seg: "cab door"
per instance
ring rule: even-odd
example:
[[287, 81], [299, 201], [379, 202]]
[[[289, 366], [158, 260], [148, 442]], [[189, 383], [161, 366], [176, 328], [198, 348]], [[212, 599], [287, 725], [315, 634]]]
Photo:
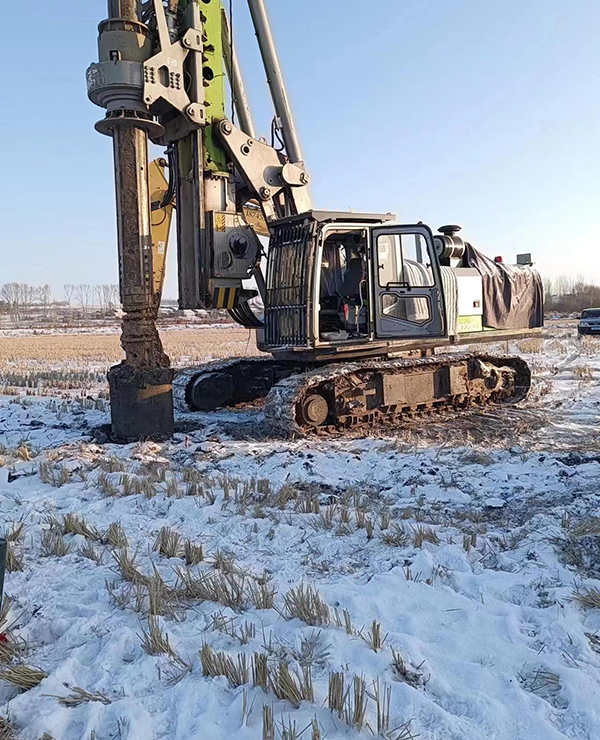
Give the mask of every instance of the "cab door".
[[448, 336], [441, 272], [431, 230], [423, 224], [411, 225], [373, 227], [371, 231], [375, 333], [378, 338], [431, 338]]

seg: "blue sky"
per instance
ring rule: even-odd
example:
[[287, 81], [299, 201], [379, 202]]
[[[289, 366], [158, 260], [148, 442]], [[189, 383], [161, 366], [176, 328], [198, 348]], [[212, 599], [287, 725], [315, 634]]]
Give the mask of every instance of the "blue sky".
[[[600, 100], [598, 93], [600, 50], [595, 31], [600, 23], [600, 4], [593, 0], [373, 0], [270, 0], [269, 8], [309, 168], [315, 205], [321, 208], [394, 211], [404, 223], [422, 220], [435, 228], [446, 223], [461, 223], [470, 242], [492, 256], [500, 254], [511, 261], [518, 252], [532, 252], [542, 275], [579, 274], [600, 283], [599, 217], [600, 213]], [[0, 281], [50, 282], [59, 298], [65, 282], [117, 282], [111, 141], [94, 132], [93, 124], [103, 113], [86, 99], [84, 70], [96, 57], [97, 24], [106, 16], [105, 0], [63, 0], [59, 3], [10, 3], [4, 8], [0, 37], [4, 101], [0, 121], [3, 173], [1, 180]], [[245, 0], [233, 0], [237, 43], [260, 133], [267, 133], [271, 112]], [[171, 268], [166, 293], [175, 295], [176, 276]]]

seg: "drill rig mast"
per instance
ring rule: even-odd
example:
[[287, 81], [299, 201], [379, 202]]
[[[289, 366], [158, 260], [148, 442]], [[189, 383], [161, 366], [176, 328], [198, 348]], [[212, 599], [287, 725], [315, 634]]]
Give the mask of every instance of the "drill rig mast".
[[[245, 222], [244, 207], [249, 200], [261, 206], [267, 221], [310, 210], [311, 206], [300, 147], [263, 1], [248, 0], [276, 112], [275, 124], [286, 146], [287, 155], [257, 140], [226, 15], [219, 0], [149, 0], [108, 0], [108, 19], [99, 26], [99, 62], [87, 69], [89, 99], [107, 110], [106, 117], [95, 125], [99, 132], [113, 137], [121, 298], [124, 313], [122, 343], [127, 359], [109, 372], [114, 437], [126, 439], [155, 435], [169, 435], [173, 429], [171, 382], [174, 377], [155, 326], [161, 295], [161, 281], [155, 281], [157, 253], [152, 247], [152, 212], [169, 204], [151, 202], [149, 186], [148, 141], [167, 147], [169, 158], [169, 197], [176, 205], [180, 308], [228, 308], [239, 323], [255, 327], [260, 325], [246, 303], [257, 293], [244, 290], [242, 283], [253, 276], [264, 297], [264, 278], [260, 271], [261, 246], [255, 230]], [[240, 128], [225, 118], [225, 71], [229, 79]], [[256, 207], [245, 212], [256, 215]]]

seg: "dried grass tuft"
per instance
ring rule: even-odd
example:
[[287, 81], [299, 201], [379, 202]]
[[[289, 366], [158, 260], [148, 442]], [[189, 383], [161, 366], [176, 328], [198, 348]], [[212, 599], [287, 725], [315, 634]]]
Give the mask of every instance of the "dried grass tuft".
[[89, 559], [96, 563], [98, 565], [102, 565], [103, 557], [103, 552], [95, 547], [92, 542], [87, 542], [79, 548], [78, 552], [80, 555]]
[[14, 686], [21, 691], [24, 692], [36, 687], [41, 681], [47, 677], [47, 674], [42, 670], [25, 665], [16, 665], [0, 669], [0, 680], [4, 681]]
[[585, 608], [591, 608], [600, 609], [600, 591], [595, 588], [590, 588], [588, 589], [575, 589], [573, 593], [573, 599]]
[[329, 672], [328, 691], [328, 695], [327, 702], [329, 710], [336, 713], [341, 719], [343, 716], [346, 695], [345, 686], [345, 677], [342, 672]]
[[294, 508], [297, 513], [310, 514], [320, 514], [320, 502], [318, 497], [312, 492], [304, 492], [297, 500]]
[[114, 498], [120, 496], [121, 491], [117, 485], [113, 481], [108, 474], [103, 471], [99, 473], [99, 474], [96, 480], [96, 484], [100, 491], [109, 497]]
[[8, 542], [13, 543], [21, 543], [24, 538], [24, 522], [12, 522], [9, 529], [4, 533], [4, 537]]
[[71, 549], [70, 544], [66, 543], [62, 535], [58, 532], [52, 530], [48, 530], [41, 533], [41, 557], [62, 557], [68, 555]]
[[199, 652], [204, 677], [215, 677], [223, 675], [220, 669], [220, 664], [218, 654], [208, 643], [204, 642]]
[[303, 668], [301, 673], [290, 670], [289, 666], [285, 660], [280, 660], [277, 666], [268, 669], [268, 686], [279, 699], [289, 701], [294, 707], [299, 708], [302, 701], [314, 702], [314, 690], [311, 669], [307, 666]]
[[128, 547], [128, 539], [119, 521], [110, 524], [103, 538], [103, 540], [106, 544], [116, 548], [122, 549]]
[[556, 536], [549, 538], [551, 543], [557, 548], [566, 562], [580, 570], [595, 576], [598, 575], [598, 550], [600, 546], [600, 517], [589, 517], [581, 519], [575, 524], [570, 516], [565, 513], [562, 518], [561, 525], [562, 531]]
[[311, 526], [316, 530], [330, 530], [334, 528], [337, 511], [337, 507], [332, 505], [323, 508], [315, 521], [310, 522]]
[[39, 462], [38, 473], [41, 481], [54, 487], [59, 488], [69, 483], [72, 477], [71, 471], [64, 465], [57, 467], [46, 461]]
[[411, 720], [397, 727], [393, 730], [385, 734], [386, 740], [417, 740], [419, 737], [419, 735], [414, 735], [412, 731], [412, 720]]
[[275, 587], [267, 583], [261, 582], [263, 583], [255, 583], [251, 584], [249, 593], [250, 599], [256, 609], [263, 610], [274, 608], [277, 591]]
[[219, 570], [225, 573], [234, 573], [236, 569], [235, 557], [231, 554], [227, 554], [220, 550], [216, 550], [214, 554], [213, 566], [215, 570]]
[[334, 609], [333, 616], [333, 622], [336, 626], [344, 629], [348, 635], [353, 636], [356, 634], [355, 628], [354, 628], [350, 614], [346, 609], [343, 610], [341, 616], [337, 609]]
[[243, 653], [239, 653], [235, 658], [226, 655], [223, 661], [224, 674], [232, 687], [236, 688], [249, 683], [250, 669], [247, 655]]
[[543, 668], [539, 668], [526, 674], [519, 674], [518, 679], [520, 683], [525, 690], [548, 699], [554, 698], [560, 693], [561, 689], [560, 677], [552, 672]]
[[145, 592], [141, 587], [136, 588], [134, 585], [130, 584], [124, 587], [120, 582], [105, 580], [105, 587], [111, 602], [116, 606], [122, 609], [130, 607], [135, 611], [139, 613], [144, 612]]
[[193, 667], [191, 663], [182, 663], [180, 658], [176, 661], [174, 661], [172, 665], [161, 672], [166, 686], [171, 688], [175, 686], [179, 683], [191, 672]]
[[185, 490], [180, 490], [179, 486], [179, 482], [176, 477], [170, 477], [165, 483], [165, 492], [167, 497], [178, 498], [182, 498], [185, 494]]
[[268, 686], [268, 669], [267, 654], [255, 652], [253, 656], [252, 665], [252, 681], [254, 687], [259, 687], [266, 691]]
[[597, 633], [584, 633], [588, 640], [591, 648], [595, 653], [600, 653], [600, 638]]
[[13, 598], [9, 595], [5, 595], [2, 601], [0, 612], [0, 634], [5, 633], [9, 629], [8, 616], [13, 606]]
[[[291, 715], [287, 721], [287, 725], [285, 719], [280, 720], [280, 726], [278, 730], [280, 740], [300, 740], [300, 736], [304, 733], [303, 732], [299, 732], [295, 721], [296, 720], [292, 721]], [[309, 728], [307, 727], [305, 730]]]
[[178, 569], [177, 573], [182, 587], [182, 597], [196, 601], [211, 601], [225, 605], [238, 612], [242, 612], [246, 604], [246, 578], [231, 573], [221, 574], [222, 573], [212, 574], [201, 573], [197, 575], [186, 569]]
[[69, 513], [64, 516], [62, 527], [63, 533], [82, 536], [84, 538], [94, 542], [102, 542], [102, 537], [99, 531], [85, 521], [84, 517], [80, 517], [75, 514]]
[[105, 458], [101, 458], [99, 462], [99, 466], [101, 470], [108, 473], [121, 472], [125, 471], [126, 469], [124, 462], [117, 457], [112, 456]]
[[59, 705], [69, 708], [74, 708], [84, 704], [94, 702], [108, 705], [112, 703], [111, 699], [101, 692], [90, 692], [80, 687], [72, 687], [71, 693], [65, 696], [46, 694], [42, 695], [58, 699]]
[[122, 490], [122, 495], [127, 496], [140, 495], [143, 491], [143, 484], [145, 479], [139, 477], [139, 476], [131, 474], [125, 474], [120, 477], [120, 483]]
[[181, 535], [177, 532], [169, 527], [163, 527], [160, 532], [154, 544], [153, 549], [165, 557], [170, 558], [175, 558], [179, 557], [182, 551], [181, 542]]
[[[10, 664], [16, 661], [22, 662], [23, 659], [29, 651], [29, 645], [25, 639], [10, 634], [5, 634], [4, 640], [0, 644], [0, 664]], [[6, 633], [7, 628], [3, 626], [4, 622], [0, 618], [0, 634]]]
[[187, 539], [184, 544], [183, 549], [184, 558], [188, 566], [194, 566], [204, 561], [204, 554], [203, 545], [194, 543], [189, 539]]
[[0, 740], [16, 740], [15, 730], [8, 718], [0, 717]]
[[23, 555], [14, 542], [7, 541], [6, 556], [6, 570], [10, 573], [22, 571], [24, 568], [24, 562]]
[[385, 508], [380, 514], [380, 519], [379, 521], [381, 530], [383, 531], [388, 529], [390, 525], [391, 521], [391, 512]]
[[382, 540], [385, 544], [396, 547], [406, 547], [410, 542], [410, 534], [399, 524], [395, 522], [389, 530], [387, 528], [382, 535]]
[[343, 719], [347, 725], [359, 731], [366, 725], [366, 716], [368, 701], [368, 696], [366, 690], [366, 684], [364, 678], [355, 675], [352, 684], [348, 689], [346, 693], [343, 712]]
[[425, 679], [421, 670], [423, 663], [416, 667], [404, 660], [403, 656], [392, 648], [392, 659], [390, 666], [394, 680], [408, 684], [414, 687], [424, 686], [429, 679]]
[[296, 618], [300, 619], [310, 625], [328, 625], [330, 622], [330, 608], [322, 599], [317, 589], [310, 585], [300, 584], [299, 586], [290, 589], [284, 596], [284, 603], [283, 610], [279, 612], [284, 618], [290, 620]]
[[135, 558], [131, 558], [126, 548], [124, 547], [111, 553], [115, 562], [116, 568], [123, 580], [134, 584], [141, 583], [146, 584], [148, 579], [138, 570]]
[[167, 585], [153, 563], [153, 574], [147, 577], [144, 584], [147, 590], [148, 600], [148, 610], [150, 615], [159, 616], [165, 616], [177, 620], [180, 607], [180, 602], [179, 595], [176, 590]]
[[249, 683], [250, 675], [250, 666], [248, 662], [248, 657], [245, 653], [240, 653], [234, 658], [226, 653], [222, 652], [217, 653], [211, 646], [204, 642], [199, 653], [203, 670], [203, 675], [207, 677], [212, 677], [223, 676], [227, 678], [231, 686], [235, 688]]
[[375, 653], [381, 650], [387, 638], [387, 635], [382, 635], [381, 623], [373, 619], [371, 627], [366, 633], [361, 629], [358, 633], [358, 637], [364, 641]]
[[263, 705], [263, 723], [262, 740], [275, 740], [275, 727], [273, 707], [269, 705]]
[[468, 553], [472, 548], [477, 548], [477, 541], [478, 537], [476, 531], [471, 532], [473, 533], [463, 535], [463, 546], [464, 550]]
[[239, 640], [241, 644], [247, 644], [256, 637], [256, 627], [252, 622], [246, 621], [238, 628], [235, 623], [235, 619], [226, 617], [222, 612], [218, 612], [212, 615], [212, 620], [209, 629], [221, 632], [235, 639]]
[[413, 543], [415, 547], [421, 548], [424, 542], [428, 542], [437, 546], [440, 542], [439, 538], [435, 531], [427, 527], [419, 526], [414, 530]]
[[147, 629], [142, 628], [142, 632], [139, 636], [142, 642], [142, 649], [149, 655], [154, 656], [164, 654], [168, 655], [174, 658], [178, 658], [177, 654], [170, 644], [167, 633], [161, 630], [158, 620], [156, 616], [150, 615], [148, 618], [148, 625]]
[[284, 510], [289, 502], [295, 500], [298, 495], [298, 491], [293, 485], [289, 484], [283, 484], [277, 493], [277, 505], [280, 510]]
[[530, 353], [538, 354], [542, 352], [543, 340], [541, 337], [537, 338], [533, 337], [531, 338], [525, 339], [517, 343], [517, 347], [520, 352], [525, 354]]
[[330, 644], [324, 643], [322, 630], [315, 630], [309, 635], [300, 636], [299, 646], [292, 651], [293, 656], [301, 666], [323, 666], [327, 663], [330, 656]]
[[574, 376], [585, 382], [593, 381], [593, 369], [588, 366], [581, 365], [573, 367], [573, 372]]
[[389, 734], [390, 728], [391, 706], [391, 688], [386, 686], [385, 682], [381, 685], [378, 677], [372, 684], [371, 691], [367, 692], [369, 697], [376, 703], [377, 729], [377, 735], [384, 737]]
[[311, 740], [322, 740], [322, 737], [320, 727], [316, 715], [311, 722]]

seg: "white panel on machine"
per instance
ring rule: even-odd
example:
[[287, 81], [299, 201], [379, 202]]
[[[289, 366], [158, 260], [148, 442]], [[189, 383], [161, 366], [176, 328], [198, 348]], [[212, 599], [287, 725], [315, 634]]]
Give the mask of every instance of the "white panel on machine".
[[458, 291], [458, 312], [459, 316], [479, 316], [483, 315], [483, 282], [480, 274], [475, 268], [455, 268], [454, 271], [457, 277]]

